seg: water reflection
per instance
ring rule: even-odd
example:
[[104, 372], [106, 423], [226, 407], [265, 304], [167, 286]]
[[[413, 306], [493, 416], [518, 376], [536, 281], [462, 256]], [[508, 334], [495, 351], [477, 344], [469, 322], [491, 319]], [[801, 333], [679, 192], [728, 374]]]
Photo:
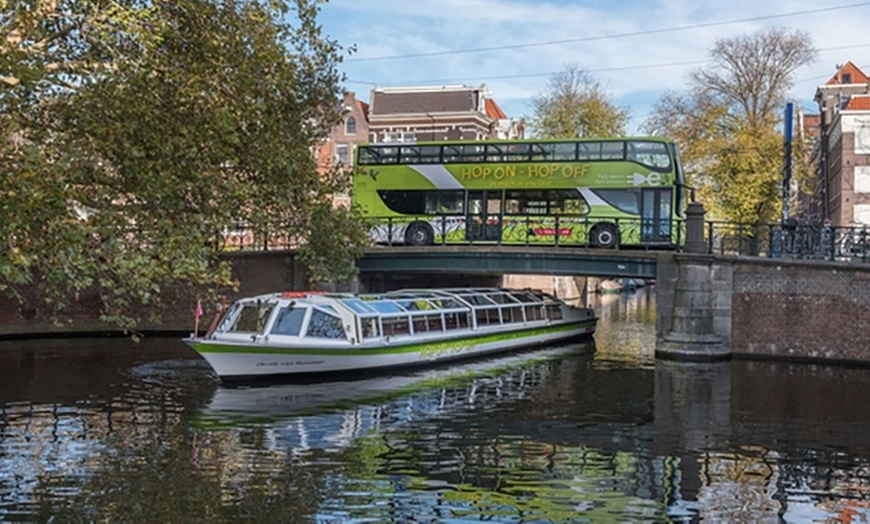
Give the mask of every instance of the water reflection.
[[590, 300], [602, 321], [594, 344], [553, 348], [423, 372], [392, 375], [365, 381], [224, 389], [201, 358], [176, 340], [148, 340], [141, 344], [121, 340], [0, 343], [0, 521], [313, 521], [317, 522], [604, 521], [853, 522], [870, 519], [870, 403], [863, 401], [870, 382], [869, 370], [763, 362], [692, 364], [654, 361], [654, 294], [645, 290], [631, 295], [593, 296]]

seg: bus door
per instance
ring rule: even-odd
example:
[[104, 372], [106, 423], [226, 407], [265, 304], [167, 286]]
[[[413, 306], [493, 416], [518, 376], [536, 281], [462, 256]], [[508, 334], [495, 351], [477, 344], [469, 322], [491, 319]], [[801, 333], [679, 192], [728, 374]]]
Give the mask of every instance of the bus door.
[[500, 241], [502, 234], [501, 219], [502, 191], [468, 191], [466, 226], [466, 240], [471, 241]]
[[673, 214], [672, 207], [672, 189], [658, 188], [654, 189], [642, 189], [641, 194], [641, 243], [660, 244], [664, 243], [669, 244], [673, 241], [671, 235]]

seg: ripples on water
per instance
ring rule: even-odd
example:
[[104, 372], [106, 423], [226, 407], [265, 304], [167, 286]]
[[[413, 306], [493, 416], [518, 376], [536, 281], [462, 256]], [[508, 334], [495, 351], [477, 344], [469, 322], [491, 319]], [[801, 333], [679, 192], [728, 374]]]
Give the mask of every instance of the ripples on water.
[[654, 303], [650, 293], [595, 298], [593, 304], [601, 320], [595, 344], [575, 344], [438, 369], [358, 381], [247, 388], [222, 388], [203, 361], [176, 340], [32, 341], [0, 344], [0, 521], [125, 522], [245, 521], [256, 522], [593, 522], [630, 521], [855, 522], [868, 519], [870, 406], [865, 399], [870, 379], [868, 370], [776, 363], [736, 362], [711, 365], [667, 363], [654, 361]]

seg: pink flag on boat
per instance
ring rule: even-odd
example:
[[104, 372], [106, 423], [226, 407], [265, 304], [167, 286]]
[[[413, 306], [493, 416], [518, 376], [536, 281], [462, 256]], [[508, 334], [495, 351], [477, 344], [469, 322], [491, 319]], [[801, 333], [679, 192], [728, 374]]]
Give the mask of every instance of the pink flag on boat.
[[198, 319], [203, 315], [203, 312], [201, 300], [198, 300], [195, 312], [195, 316], [197, 320]]

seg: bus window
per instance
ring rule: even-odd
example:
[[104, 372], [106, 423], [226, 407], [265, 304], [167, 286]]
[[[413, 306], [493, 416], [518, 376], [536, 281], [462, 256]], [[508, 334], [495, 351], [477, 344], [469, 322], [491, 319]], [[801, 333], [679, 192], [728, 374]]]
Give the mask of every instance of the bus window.
[[518, 144], [507, 144], [505, 148], [506, 161], [516, 161], [520, 162], [530, 160], [530, 149], [531, 144], [525, 143], [520, 143]]
[[515, 215], [521, 213], [521, 203], [519, 199], [515, 196], [515, 192], [507, 191], [505, 195], [505, 215]]
[[453, 145], [445, 145], [443, 148], [443, 157], [442, 159], [444, 163], [460, 163], [463, 161], [461, 153], [459, 146]]
[[597, 189], [592, 191], [605, 202], [623, 212], [635, 214], [639, 214], [640, 210], [640, 191], [636, 189]]
[[591, 142], [587, 143], [581, 142], [577, 144], [578, 148], [578, 160], [589, 161], [596, 161], [601, 159], [601, 142]]
[[414, 146], [402, 146], [401, 148], [400, 163], [416, 164], [420, 162], [420, 152], [418, 147]]
[[486, 162], [500, 162], [508, 160], [503, 156], [504, 152], [501, 146], [497, 144], [487, 144], [485, 147]]
[[638, 163], [653, 170], [665, 172], [670, 171], [671, 163], [667, 147], [664, 143], [656, 142], [630, 141], [627, 145], [627, 159]]
[[370, 148], [375, 159], [372, 163], [379, 164], [394, 164], [399, 162], [399, 148], [395, 146], [373, 146]]
[[541, 144], [535, 144], [532, 160], [551, 160], [558, 161], [575, 160], [576, 156], [576, 148], [574, 143], [543, 143]]
[[419, 190], [410, 190], [406, 191], [396, 190], [380, 190], [378, 193], [384, 204], [393, 211], [398, 213], [414, 215], [425, 213], [425, 199], [427, 192]]
[[439, 196], [438, 192], [434, 191], [426, 191], [424, 195], [424, 214], [437, 214], [440, 212], [439, 205]]
[[573, 189], [567, 189], [565, 190], [551, 190], [549, 193], [549, 214], [559, 214], [584, 215], [589, 212], [589, 207], [586, 201], [578, 191]]
[[539, 190], [510, 190], [505, 192], [506, 209], [511, 210], [512, 213], [528, 215], [543, 215], [547, 214], [547, 192]]
[[465, 144], [460, 146], [461, 156], [461, 163], [484, 162], [484, 152], [485, 148], [484, 145], [478, 144]]
[[441, 146], [419, 146], [419, 163], [438, 163], [440, 160], [441, 150]]
[[442, 191], [440, 194], [440, 213], [445, 214], [464, 214], [464, 191], [458, 190], [456, 191]]
[[620, 160], [624, 158], [624, 142], [620, 141], [611, 141], [601, 143], [601, 160]]
[[368, 165], [377, 164], [379, 155], [378, 150], [370, 146], [364, 146], [357, 149], [358, 156], [357, 163], [360, 165]]

